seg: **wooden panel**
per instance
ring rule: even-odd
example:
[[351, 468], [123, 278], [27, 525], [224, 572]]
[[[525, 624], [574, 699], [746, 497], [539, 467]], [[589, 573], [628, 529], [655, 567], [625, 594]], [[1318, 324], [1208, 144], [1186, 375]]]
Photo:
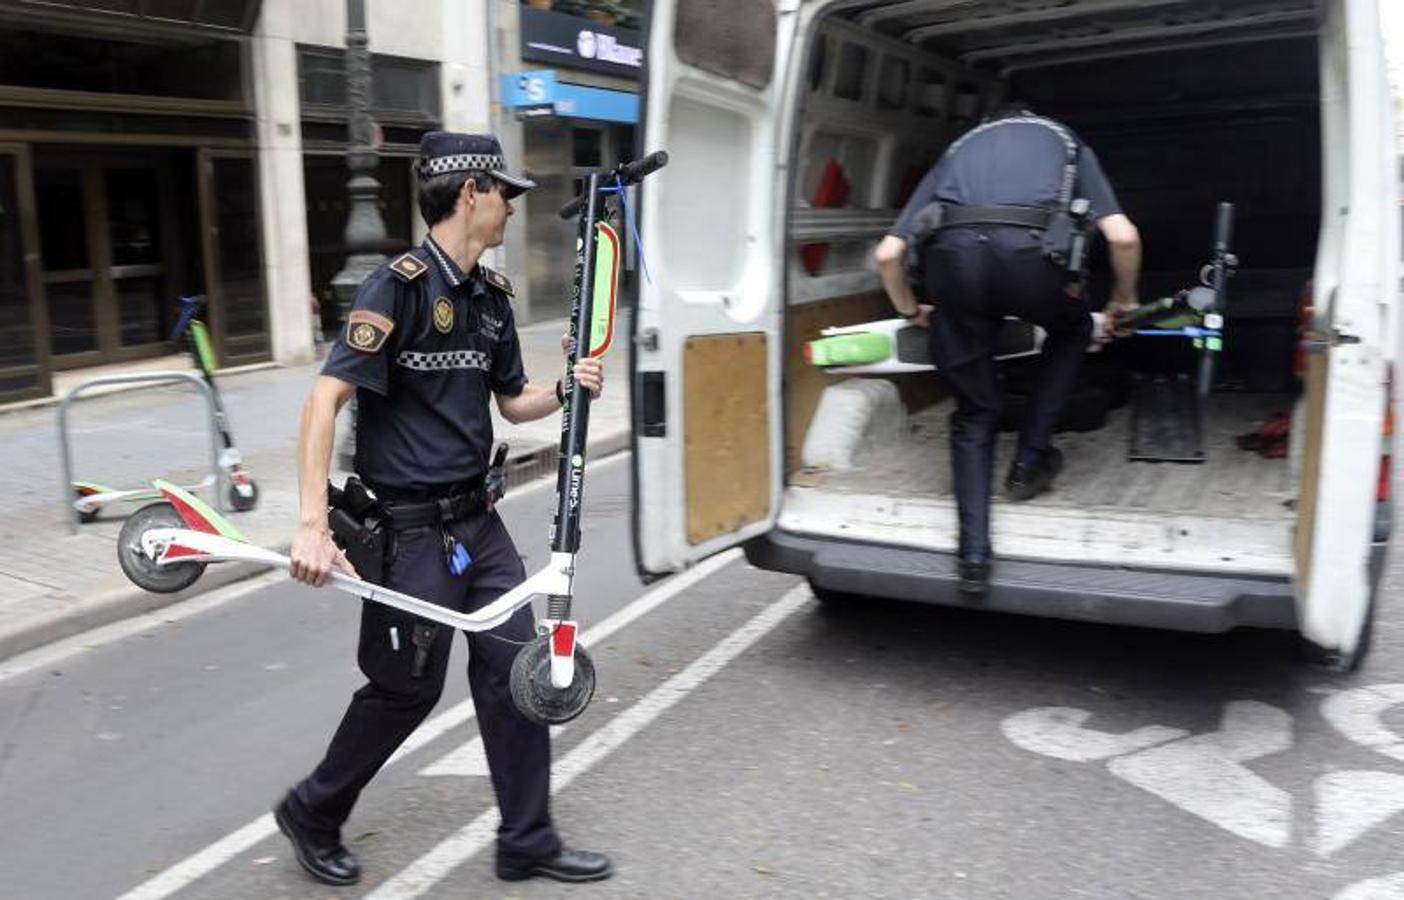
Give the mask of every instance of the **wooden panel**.
[[1308, 357], [1307, 380], [1304, 420], [1305, 430], [1295, 540], [1298, 591], [1308, 590], [1314, 544], [1314, 532], [1318, 501], [1321, 460], [1324, 438], [1324, 425], [1329, 368], [1329, 359], [1326, 353], [1310, 353]]
[[[848, 325], [894, 317], [896, 314], [884, 292], [875, 291], [830, 299], [789, 307], [786, 325], [785, 384], [785, 466], [787, 482], [800, 467], [801, 452], [805, 436], [824, 389], [852, 375], [829, 375], [804, 361], [804, 344], [818, 336], [825, 327]], [[944, 390], [938, 377], [931, 373], [910, 373], [889, 377], [897, 386], [909, 411], [917, 412], [944, 397]]]
[[686, 342], [683, 358], [685, 488], [686, 492], [688, 541], [694, 545], [767, 517], [772, 490], [769, 438], [770, 429], [767, 384], [767, 342], [765, 333], [736, 333], [693, 337]]

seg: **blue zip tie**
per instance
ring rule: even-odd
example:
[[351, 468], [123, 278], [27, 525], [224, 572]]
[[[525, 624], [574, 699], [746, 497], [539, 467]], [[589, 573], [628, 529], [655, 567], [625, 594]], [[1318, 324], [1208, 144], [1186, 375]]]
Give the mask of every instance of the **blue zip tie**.
[[621, 179], [616, 179], [616, 185], [612, 187], [601, 188], [602, 193], [619, 193], [624, 212], [628, 231], [633, 234], [638, 250], [640, 263], [647, 280], [652, 283], [651, 273], [649, 269], [644, 251], [644, 245], [635, 220], [632, 215], [627, 199], [627, 188], [623, 184]]

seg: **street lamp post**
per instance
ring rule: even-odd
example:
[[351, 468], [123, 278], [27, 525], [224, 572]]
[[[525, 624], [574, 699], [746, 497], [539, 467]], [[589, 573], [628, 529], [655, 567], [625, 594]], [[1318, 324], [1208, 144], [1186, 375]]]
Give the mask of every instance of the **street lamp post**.
[[[347, 261], [330, 282], [337, 300], [339, 316], [344, 325], [356, 292], [369, 275], [385, 261], [386, 230], [378, 205], [380, 185], [375, 176], [379, 156], [372, 138], [373, 125], [370, 114], [371, 69], [365, 18], [365, 0], [347, 0], [347, 48], [345, 62], [348, 108], [348, 144], [347, 163], [350, 174], [347, 189], [350, 200], [344, 239], [348, 250]], [[338, 453], [342, 469], [351, 469], [354, 456], [355, 407], [353, 399], [350, 417], [351, 427], [346, 430]]]

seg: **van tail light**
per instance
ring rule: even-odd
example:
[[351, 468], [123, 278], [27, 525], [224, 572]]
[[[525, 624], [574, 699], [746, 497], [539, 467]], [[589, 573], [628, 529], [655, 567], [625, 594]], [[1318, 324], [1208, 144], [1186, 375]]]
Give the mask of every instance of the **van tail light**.
[[1385, 405], [1382, 428], [1381, 458], [1377, 486], [1377, 501], [1381, 503], [1388, 501], [1391, 497], [1392, 475], [1392, 449], [1395, 430], [1394, 391], [1394, 372], [1393, 363], [1389, 363], [1386, 376]]

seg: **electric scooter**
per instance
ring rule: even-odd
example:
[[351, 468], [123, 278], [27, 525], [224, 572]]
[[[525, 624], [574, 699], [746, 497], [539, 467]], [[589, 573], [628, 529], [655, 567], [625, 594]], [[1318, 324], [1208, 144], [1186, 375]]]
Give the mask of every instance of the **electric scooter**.
[[[203, 378], [210, 390], [214, 405], [214, 416], [223, 446], [218, 462], [229, 481], [228, 501], [233, 509], [240, 511], [252, 510], [259, 500], [257, 484], [243, 467], [229, 427], [214, 374], [216, 362], [207, 327], [196, 315], [204, 301], [202, 296], [183, 296], [179, 298], [181, 310], [168, 340], [172, 344], [185, 338]], [[82, 523], [94, 522], [104, 507], [117, 503], [146, 502], [162, 499], [161, 492], [151, 488], [120, 490], [92, 482], [77, 481], [72, 484], [74, 506]], [[186, 490], [199, 490], [212, 487], [213, 476], [208, 476], [199, 484]]]
[[[509, 683], [515, 704], [528, 719], [547, 726], [568, 722], [584, 712], [595, 690], [595, 670], [590, 657], [578, 641], [578, 623], [572, 618], [573, 578], [579, 545], [590, 396], [574, 379], [574, 366], [581, 358], [602, 356], [612, 344], [620, 249], [619, 235], [606, 221], [604, 195], [623, 192], [666, 164], [667, 154], [660, 150], [644, 159], [587, 177], [586, 192], [561, 209], [562, 218], [578, 217], [569, 353], [564, 376], [565, 406], [563, 410], [555, 512], [550, 534], [551, 556], [545, 567], [487, 606], [470, 614], [458, 612], [333, 570], [328, 585], [349, 594], [401, 610], [455, 629], [474, 632], [495, 629], [536, 596], [546, 597], [546, 616], [537, 623], [538, 638], [522, 646], [513, 662]], [[290, 570], [291, 558], [248, 543], [233, 525], [189, 492], [167, 482], [155, 483], [165, 501], [144, 507], [126, 521], [118, 540], [118, 560], [126, 576], [144, 590], [169, 594], [193, 585], [209, 563], [228, 561], [250, 562]]]

